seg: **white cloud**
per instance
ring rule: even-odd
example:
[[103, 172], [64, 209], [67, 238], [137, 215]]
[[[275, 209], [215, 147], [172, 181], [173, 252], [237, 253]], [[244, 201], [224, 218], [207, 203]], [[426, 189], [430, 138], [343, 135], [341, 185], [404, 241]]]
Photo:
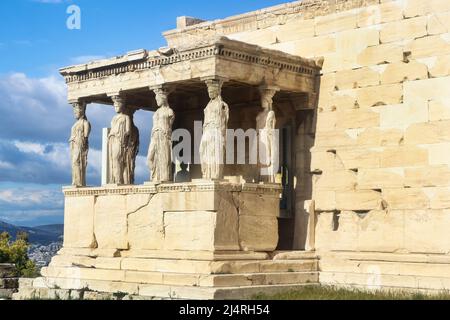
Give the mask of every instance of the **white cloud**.
[[8, 189], [0, 191], [0, 201], [5, 203], [12, 204], [20, 204], [22, 205], [26, 203], [35, 205], [38, 204], [44, 204], [48, 201], [54, 197], [54, 193], [48, 190], [44, 190], [28, 189], [19, 188], [17, 189]]
[[20, 151], [24, 153], [34, 153], [40, 155], [44, 155], [45, 150], [45, 146], [37, 143], [23, 142], [19, 141], [15, 141], [14, 144], [19, 150]]
[[[69, 142], [70, 130], [75, 121], [72, 109], [67, 100], [67, 90], [63, 78], [58, 76], [50, 76], [42, 78], [31, 78], [22, 73], [14, 73], [0, 77], [0, 115], [0, 173], [0, 177], [5, 181], [51, 184], [69, 184], [71, 172]], [[87, 116], [92, 128], [89, 140], [90, 146], [87, 177], [89, 185], [99, 185], [101, 173], [101, 142], [102, 128], [110, 127], [111, 121], [115, 114], [114, 109], [108, 105], [89, 104], [87, 108]], [[141, 111], [136, 113], [135, 122], [140, 131], [140, 156], [137, 160], [136, 181], [140, 182], [148, 180], [149, 174], [145, 158], [148, 149], [150, 133], [152, 125], [152, 113]]]
[[0, 161], [0, 169], [13, 169], [14, 167], [14, 165], [12, 163], [4, 161]]

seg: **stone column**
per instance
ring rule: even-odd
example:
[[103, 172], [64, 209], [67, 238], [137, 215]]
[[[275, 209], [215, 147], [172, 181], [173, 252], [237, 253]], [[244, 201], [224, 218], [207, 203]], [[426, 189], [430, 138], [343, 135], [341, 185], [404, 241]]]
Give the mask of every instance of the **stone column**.
[[72, 185], [75, 187], [86, 187], [86, 176], [87, 162], [89, 147], [89, 138], [91, 126], [85, 114], [86, 108], [86, 103], [81, 101], [72, 102], [72, 104], [76, 121], [71, 130], [71, 136], [69, 141], [71, 153], [72, 177]]
[[263, 110], [258, 114], [256, 123], [258, 135], [258, 140], [259, 170], [260, 180], [271, 183], [275, 183], [275, 178], [278, 170], [279, 162], [279, 135], [276, 129], [276, 115], [273, 109], [273, 98], [279, 89], [276, 87], [264, 85], [259, 88], [261, 99], [261, 105]]
[[172, 127], [175, 119], [175, 115], [169, 104], [168, 99], [170, 92], [168, 87], [159, 86], [149, 88], [154, 91], [158, 109], [155, 113], [153, 119], [153, 126], [148, 154], [148, 165], [151, 172], [151, 179], [153, 183], [168, 182], [173, 181], [172, 166]]
[[229, 113], [229, 106], [222, 100], [221, 91], [223, 80], [215, 78], [216, 79], [208, 79], [205, 81], [207, 86], [210, 100], [204, 111], [204, 118], [203, 133], [200, 146], [200, 157], [203, 179], [214, 180], [218, 180], [223, 179], [224, 175], [223, 172], [225, 160], [226, 138], [226, 131], [228, 127]]
[[123, 185], [130, 182], [125, 180], [126, 176], [126, 160], [129, 147], [129, 140], [132, 130], [132, 126], [130, 117], [126, 111], [125, 98], [119, 94], [117, 95], [113, 95], [112, 98], [117, 115], [112, 119], [110, 132], [108, 136], [108, 155], [110, 168], [109, 169], [109, 179], [108, 183], [111, 184]]

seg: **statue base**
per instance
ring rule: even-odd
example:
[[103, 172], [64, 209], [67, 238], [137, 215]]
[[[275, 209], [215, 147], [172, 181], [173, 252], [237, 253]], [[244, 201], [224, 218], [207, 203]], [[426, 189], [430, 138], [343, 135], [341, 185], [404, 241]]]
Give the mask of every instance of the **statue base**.
[[275, 251], [278, 243], [279, 200], [281, 189], [280, 185], [236, 184], [225, 181], [195, 181], [191, 183], [167, 184], [153, 184], [141, 186], [107, 186], [99, 188], [65, 189], [65, 220], [64, 247], [52, 260], [50, 266], [42, 270], [43, 277], [35, 280], [32, 287], [20, 289], [15, 298], [20, 299], [35, 294], [42, 298], [56, 290], [66, 290], [64, 295], [77, 294], [83, 291], [92, 294], [115, 294], [122, 293], [127, 296], [152, 298], [203, 299], [248, 298], [258, 293], [289, 289], [299, 285], [318, 282], [317, 263], [315, 256], [307, 253], [292, 253], [280, 255]]

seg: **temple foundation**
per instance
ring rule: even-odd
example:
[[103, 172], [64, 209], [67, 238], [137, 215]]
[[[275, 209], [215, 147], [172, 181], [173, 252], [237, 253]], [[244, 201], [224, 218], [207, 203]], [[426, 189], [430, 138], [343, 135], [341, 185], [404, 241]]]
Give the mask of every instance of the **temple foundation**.
[[15, 298], [37, 297], [48, 298], [55, 294], [55, 290], [67, 297], [80, 297], [80, 293], [92, 292], [107, 294], [169, 299], [226, 299], [249, 298], [260, 293], [273, 293], [311, 283], [319, 283], [318, 264], [314, 254], [303, 252], [277, 252], [279, 202], [280, 186], [269, 184], [240, 184], [217, 181], [198, 181], [193, 183], [134, 186], [125, 187], [113, 186], [94, 188], [65, 189], [65, 215], [66, 223], [64, 248], [53, 259], [49, 267], [42, 269], [42, 278], [34, 280], [32, 288], [22, 288]]

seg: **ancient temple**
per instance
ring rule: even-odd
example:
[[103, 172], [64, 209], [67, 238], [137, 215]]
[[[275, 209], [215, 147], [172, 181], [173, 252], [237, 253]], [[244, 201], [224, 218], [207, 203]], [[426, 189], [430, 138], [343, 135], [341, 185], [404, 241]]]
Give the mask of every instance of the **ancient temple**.
[[[259, 293], [273, 293], [311, 284], [348, 285], [373, 289], [407, 289], [434, 291], [450, 288], [450, 237], [447, 230], [450, 225], [450, 148], [450, 98], [448, 89], [450, 71], [449, 2], [445, 0], [420, 1], [330, 0], [299, 1], [217, 21], [206, 21], [185, 17], [178, 18], [177, 29], [164, 33], [169, 46], [152, 51], [136, 50], [121, 56], [60, 69], [68, 87], [68, 100], [74, 108], [76, 121], [71, 132], [73, 186], [65, 188], [65, 222], [64, 247], [30, 288], [21, 288], [18, 297], [60, 294], [94, 298], [119, 292], [135, 298], [219, 299], [248, 298]], [[116, 109], [107, 138], [104, 186], [86, 187], [86, 157], [90, 130], [102, 130], [90, 126], [86, 111], [93, 102]], [[140, 138], [132, 116], [137, 112], [154, 112], [151, 142], [148, 151], [149, 181], [143, 185], [134, 185], [135, 159]], [[183, 174], [177, 175], [175, 150], [182, 144], [186, 147], [183, 156]], [[230, 145], [244, 152], [244, 162], [229, 161]], [[182, 142], [174, 138], [176, 130], [192, 137], [200, 130], [200, 138]], [[256, 133], [256, 142], [250, 139], [227, 135], [227, 131]], [[257, 162], [251, 162], [253, 148], [257, 148]], [[261, 150], [268, 161], [260, 164]]]

